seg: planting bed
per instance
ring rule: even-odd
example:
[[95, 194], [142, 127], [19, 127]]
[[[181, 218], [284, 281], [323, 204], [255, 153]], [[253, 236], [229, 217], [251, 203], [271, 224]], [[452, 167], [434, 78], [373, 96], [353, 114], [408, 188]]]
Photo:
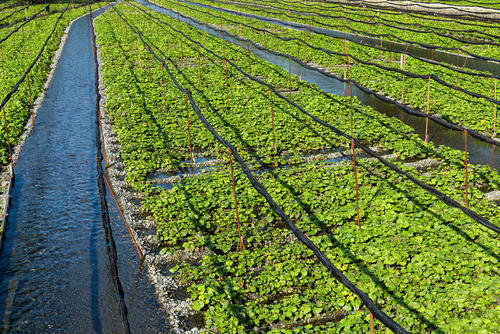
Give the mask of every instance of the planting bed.
[[[142, 209], [142, 219], [155, 222], [154, 257], [162, 259], [163, 282], [175, 279], [177, 296], [189, 295], [192, 318], [203, 320], [184, 323], [180, 331], [196, 327], [212, 332], [369, 332], [371, 315], [363, 302], [318, 261], [318, 257], [292, 234], [287, 220], [276, 214], [276, 207], [270, 207], [249, 173], [262, 184], [291, 222], [297, 226], [356, 287], [365, 292], [382, 311], [409, 332], [496, 332], [500, 330], [498, 250], [500, 245], [498, 233], [477, 222], [485, 220], [499, 226], [498, 207], [484, 196], [500, 189], [499, 173], [485, 166], [467, 164], [462, 152], [424, 142], [406, 124], [383, 115], [353, 98], [329, 94], [254, 55], [248, 39], [325, 67], [341, 76], [344, 68], [330, 65], [343, 64], [343, 56], [326, 56], [319, 51], [302, 47], [297, 55], [297, 41], [283, 42], [270, 35], [257, 34], [250, 27], [264, 28], [284, 36], [305, 38], [312, 45], [343, 51], [343, 40], [333, 45], [328, 37], [290, 30], [220, 12], [203, 13], [181, 3], [157, 1], [177, 12], [163, 15], [135, 2], [121, 3], [94, 21], [103, 62], [102, 77], [107, 96], [106, 111], [118, 140], [126, 172], [126, 181]], [[446, 106], [463, 93], [433, 92], [433, 112], [445, 115], [449, 120], [486, 133], [491, 130], [492, 103], [460, 102], [466, 107], [484, 106], [468, 113]], [[357, 64], [348, 69], [350, 77], [376, 90], [393, 86], [398, 92], [397, 81], [389, 71], [372, 70]], [[446, 203], [419, 186], [414, 177], [470, 209], [476, 216]], [[376, 58], [380, 51], [368, 47], [349, 44], [349, 52], [368, 60], [396, 67]], [[480, 93], [493, 94], [483, 79], [460, 74], [460, 87], [481, 87]], [[241, 35], [244, 39], [232, 43], [207, 32], [206, 27], [221, 25], [225, 34]], [[407, 99], [418, 108], [422, 88], [408, 79]], [[405, 65], [410, 72], [425, 73], [433, 66], [413, 59]], [[453, 82], [454, 71], [434, 65], [433, 71]], [[186, 24], [184, 14], [199, 21], [197, 27]], [[389, 330], [379, 321], [374, 320], [375, 331]], [[356, 142], [356, 165], [353, 169], [352, 142]], [[249, 168], [242, 167], [236, 151]]]
[[[0, 30], [0, 51], [1, 73], [0, 91], [3, 101], [2, 103], [12, 152], [19, 141], [25, 129], [26, 124], [31, 116], [36, 99], [44, 90], [44, 85], [52, 65], [53, 55], [59, 46], [60, 40], [71, 21], [88, 12], [88, 3], [50, 4], [50, 13], [45, 12], [45, 5], [33, 5], [9, 17], [14, 25], [8, 25]], [[0, 161], [3, 165], [7, 165], [9, 161], [9, 147], [4, 125], [2, 125], [3, 132], [0, 137]], [[55, 26], [54, 31], [38, 60], [21, 83], [20, 80], [38, 55]], [[92, 9], [98, 9], [105, 5], [105, 2], [97, 2], [92, 4]], [[14, 90], [18, 81], [20, 83], [16, 91]], [[13, 11], [20, 9], [14, 6]]]
[[[390, 36], [400, 36], [411, 32], [396, 30], [402, 27], [388, 28], [368, 21], [368, 31], [348, 30], [343, 25], [327, 27], [341, 31], [332, 37], [331, 33], [313, 34], [304, 30], [299, 30], [247, 17], [205, 8], [195, 5], [179, 3], [169, 0], [158, 0], [158, 4], [205, 22], [252, 41], [263, 47], [288, 55], [311, 65], [320, 65], [328, 72], [333, 73], [340, 77], [352, 79], [365, 87], [398, 101], [426, 114], [434, 115], [449, 122], [487, 135], [495, 137], [498, 129], [496, 117], [498, 106], [498, 76], [500, 64], [491, 62], [490, 72], [473, 70], [464, 67], [469, 57], [462, 59], [459, 55], [476, 46], [468, 44], [460, 50], [454, 49], [457, 56], [452, 64], [435, 61], [414, 51], [404, 51], [390, 52], [392, 43], [402, 43]], [[213, 1], [199, 1], [199, 3], [214, 6], [222, 6], [222, 9], [237, 10], [279, 19], [284, 16], [270, 14], [257, 8], [235, 5]], [[428, 33], [415, 33], [402, 41], [414, 40], [425, 45], [438, 46], [440, 42]], [[345, 41], [341, 29], [351, 33], [372, 36], [373, 42], [369, 47], [363, 40]], [[491, 50], [494, 59], [498, 59], [499, 49], [491, 40], [476, 47], [485, 52]], [[312, 24], [308, 14], [293, 21], [305, 24]], [[345, 16], [321, 19], [329, 23], [343, 21]], [[454, 44], [454, 39], [440, 37], [443, 45]], [[497, 33], [495, 40], [500, 41], [498, 34], [500, 29], [493, 24], [492, 32]], [[349, 22], [348, 26], [350, 30], [356, 23]]]

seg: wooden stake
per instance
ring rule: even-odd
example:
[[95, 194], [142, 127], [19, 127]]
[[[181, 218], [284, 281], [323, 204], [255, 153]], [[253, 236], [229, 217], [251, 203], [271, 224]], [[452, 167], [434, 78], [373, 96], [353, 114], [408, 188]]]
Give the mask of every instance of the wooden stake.
[[[427, 115], [429, 114], [430, 104], [430, 89], [431, 79], [429, 75], [428, 79], [428, 83], [427, 98], [427, 104], [426, 111]], [[428, 142], [428, 130], [429, 118], [427, 117], [426, 116], [425, 134], [425, 142]]]
[[241, 233], [239, 216], [237, 200], [235, 185], [234, 173], [233, 170], [232, 159], [231, 157], [232, 153], [229, 147], [228, 148], [228, 152], [230, 165], [231, 175], [232, 180], [233, 192], [235, 207], [236, 219], [238, 230], [240, 245], [240, 250], [244, 249], [244, 245], [243, 240]]
[[273, 102], [273, 93], [270, 89], [270, 96], [271, 114], [272, 126], [273, 144], [273, 150], [276, 155], [277, 152], [275, 137], [275, 132], [274, 119]]
[[193, 157], [191, 140], [190, 121], [189, 115], [188, 100], [188, 95], [186, 91], [185, 94], [186, 110], [187, 116], [188, 134], [189, 148], [190, 156], [190, 160], [192, 164], [194, 161]]
[[370, 312], [370, 334], [373, 334], [374, 333], [374, 329], [373, 316], [372, 312]]

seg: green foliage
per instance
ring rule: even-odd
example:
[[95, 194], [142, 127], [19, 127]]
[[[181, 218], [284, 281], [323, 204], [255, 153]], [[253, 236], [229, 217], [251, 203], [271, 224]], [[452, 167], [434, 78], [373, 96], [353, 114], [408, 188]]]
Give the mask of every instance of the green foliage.
[[[350, 144], [314, 123], [279, 99], [273, 97], [278, 153], [272, 151], [269, 92], [260, 85], [248, 80], [229, 66], [229, 102], [226, 106], [226, 73], [224, 63], [189, 43], [173, 30], [157, 24], [129, 5], [121, 4], [117, 7], [166, 61], [179, 83], [193, 92], [193, 97], [205, 116], [222, 136], [233, 143], [278, 204], [345, 275], [365, 292], [388, 314], [412, 332], [440, 331], [453, 332], [499, 332], [497, 296], [499, 292], [498, 250], [500, 245], [498, 236], [441, 202], [410, 182], [376, 162], [362, 157], [358, 162], [361, 228], [356, 225], [356, 190], [351, 162], [332, 164], [305, 160], [307, 154], [336, 147], [347, 149]], [[182, 251], [207, 254], [193, 263], [184, 262], [171, 265], [170, 272], [187, 286], [193, 309], [203, 314], [207, 330], [225, 333], [251, 331], [294, 333], [319, 333], [369, 332], [369, 316], [359, 299], [328, 273], [318, 262], [311, 251], [299, 243], [239, 170], [235, 168], [235, 179], [244, 249], [240, 249], [235, 219], [231, 178], [228, 165], [221, 162], [211, 173], [184, 179], [168, 190], [150, 184], [149, 176], [158, 170], [176, 173], [184, 170], [188, 156], [186, 105], [185, 99], [161, 68], [114, 12], [109, 12], [96, 19], [98, 39], [105, 64], [103, 74], [109, 99], [106, 106], [119, 139], [131, 186], [143, 195], [142, 208], [157, 223], [157, 235], [167, 256]], [[395, 153], [394, 163], [463, 203], [463, 153], [446, 148], [436, 148], [420, 140], [401, 122], [384, 116], [354, 100], [355, 136], [365, 143]], [[243, 69], [286, 91], [289, 86], [288, 74], [280, 68], [254, 57], [242, 49], [160, 14], [152, 14], [179, 29], [218, 54], [224, 54]], [[293, 77], [291, 99], [308, 111], [347, 132], [350, 128], [349, 99], [322, 93], [317, 88]], [[497, 190], [500, 184], [499, 175], [487, 167], [471, 166], [471, 209], [500, 225], [497, 206], [485, 201], [479, 189]], [[219, 146], [189, 108], [193, 148], [201, 154], [227, 161], [227, 151]], [[402, 165], [405, 160], [431, 157], [441, 164], [424, 172]], [[376, 331], [384, 331], [383, 325], [376, 321]]]

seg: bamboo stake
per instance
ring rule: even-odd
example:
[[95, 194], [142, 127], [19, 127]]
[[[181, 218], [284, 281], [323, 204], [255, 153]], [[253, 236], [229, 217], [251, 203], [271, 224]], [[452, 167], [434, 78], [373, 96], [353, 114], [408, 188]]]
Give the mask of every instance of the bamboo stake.
[[238, 208], [236, 192], [235, 186], [235, 182], [233, 168], [230, 148], [228, 146], [228, 152], [230, 165], [232, 184], [233, 188], [233, 192], [235, 207], [236, 219], [240, 244], [240, 250], [244, 249], [244, 245], [242, 235], [241, 236], [240, 222]]

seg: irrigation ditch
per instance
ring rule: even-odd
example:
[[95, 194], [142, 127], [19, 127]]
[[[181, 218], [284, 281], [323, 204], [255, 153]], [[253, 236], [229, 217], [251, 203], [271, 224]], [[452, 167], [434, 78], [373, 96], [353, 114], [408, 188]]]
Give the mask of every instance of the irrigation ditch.
[[[118, 208], [109, 192], [105, 198], [101, 196], [97, 185], [98, 173], [96, 166], [96, 116], [97, 86], [91, 34], [90, 13], [71, 21], [53, 58], [44, 93], [36, 100], [32, 116], [26, 126], [22, 140], [14, 151], [16, 183], [10, 176], [10, 170], [4, 171], [5, 192], [4, 219], [2, 231], [3, 246], [0, 260], [1, 282], [0, 297], [1, 331], [6, 332], [42, 332], [69, 331], [77, 333], [100, 332], [169, 332], [169, 326], [149, 279], [144, 265], [134, 249]], [[102, 227], [103, 210], [107, 211], [108, 233]], [[121, 302], [117, 304], [117, 279], [121, 287]], [[109, 6], [95, 12], [93, 16], [102, 14]]]

